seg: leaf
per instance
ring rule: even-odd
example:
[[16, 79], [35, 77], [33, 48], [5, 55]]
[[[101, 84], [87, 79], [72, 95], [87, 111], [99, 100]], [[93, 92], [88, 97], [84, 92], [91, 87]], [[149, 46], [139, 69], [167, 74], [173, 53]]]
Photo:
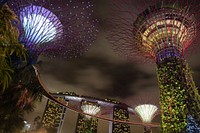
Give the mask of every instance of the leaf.
[[11, 49], [10, 55], [12, 55], [13, 54], [15, 50], [13, 49]]

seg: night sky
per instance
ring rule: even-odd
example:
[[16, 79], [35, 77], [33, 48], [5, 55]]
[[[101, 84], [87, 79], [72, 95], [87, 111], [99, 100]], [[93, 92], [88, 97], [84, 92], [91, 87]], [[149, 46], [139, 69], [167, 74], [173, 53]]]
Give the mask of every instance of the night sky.
[[[39, 67], [40, 72], [43, 80], [51, 92], [63, 91], [74, 92], [80, 95], [90, 96], [94, 97], [103, 98], [107, 97], [116, 99], [129, 105], [133, 107], [146, 102], [158, 105], [159, 93], [158, 85], [157, 81], [156, 68], [155, 64], [149, 64], [133, 62], [130, 62], [114, 53], [112, 50], [111, 46], [106, 39], [106, 35], [105, 31], [106, 27], [104, 21], [108, 12], [108, 8], [109, 0], [95, 0], [95, 12], [97, 17], [100, 21], [100, 31], [94, 45], [90, 48], [88, 52], [84, 54], [81, 58], [69, 60], [61, 59], [50, 59], [46, 57], [40, 57], [41, 63]], [[189, 65], [193, 72], [193, 77], [195, 81], [197, 86], [200, 86], [200, 64], [199, 60], [200, 54], [198, 51], [193, 53], [193, 55], [186, 59]], [[64, 124], [62, 133], [73, 133], [75, 129], [77, 114], [72, 111], [67, 112], [66, 120]], [[38, 103], [37, 107], [34, 113], [27, 115], [27, 118], [30, 122], [33, 121], [34, 117], [38, 115], [42, 116], [46, 100], [44, 98], [42, 103]], [[108, 133], [108, 122], [102, 121], [100, 119], [99, 124], [98, 133]], [[143, 128], [142, 126], [132, 126], [132, 131], [138, 133], [142, 132]], [[138, 117], [134, 116], [130, 116], [132, 121], [140, 121]], [[158, 123], [160, 120], [159, 116], [153, 121]], [[159, 129], [154, 129], [154, 132], [159, 132]]]

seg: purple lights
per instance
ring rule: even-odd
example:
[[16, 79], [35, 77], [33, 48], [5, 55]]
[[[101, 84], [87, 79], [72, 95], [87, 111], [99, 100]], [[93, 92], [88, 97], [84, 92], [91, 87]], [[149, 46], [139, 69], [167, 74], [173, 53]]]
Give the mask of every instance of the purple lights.
[[98, 21], [95, 18], [93, 14], [93, 4], [88, 0], [73, 1], [71, 0], [36, 0], [38, 1], [32, 0], [13, 0], [8, 3], [10, 8], [17, 14], [20, 19], [20, 24], [19, 28], [20, 34], [20, 42], [22, 42], [29, 52], [33, 58], [37, 58], [40, 54], [53, 58], [53, 57], [72, 58], [77, 57], [81, 55], [88, 50], [88, 47], [92, 45], [96, 38], [98, 31], [97, 25]]
[[47, 9], [44, 8], [40, 6], [31, 5], [29, 6], [24, 8], [20, 13], [20, 20], [23, 26], [24, 30], [24, 39], [22, 40], [25, 40], [27, 47], [33, 47], [40, 44], [45, 43], [52, 41], [55, 41], [61, 37], [63, 33], [62, 25], [60, 21], [57, 17], [57, 16]]

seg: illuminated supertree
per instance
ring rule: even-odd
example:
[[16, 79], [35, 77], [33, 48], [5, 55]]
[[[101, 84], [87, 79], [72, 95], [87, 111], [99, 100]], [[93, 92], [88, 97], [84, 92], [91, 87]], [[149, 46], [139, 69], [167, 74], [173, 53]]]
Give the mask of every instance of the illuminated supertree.
[[[89, 132], [93, 133], [97, 133], [98, 121], [98, 119], [96, 119], [90, 116], [89, 115], [97, 115], [100, 111], [100, 105], [96, 102], [94, 102], [86, 101], [85, 100], [81, 102], [81, 111], [82, 109], [83, 113], [90, 114], [88, 115], [83, 115], [79, 113], [77, 121], [76, 129], [76, 133], [88, 132], [89, 133]], [[83, 128], [80, 128], [81, 127]]]
[[131, 60], [152, 61], [156, 63], [160, 92], [160, 101], [162, 124], [162, 128], [163, 132], [184, 132], [187, 124], [187, 115], [190, 114], [198, 121], [200, 120], [200, 97], [194, 83], [189, 69], [184, 57], [184, 54], [191, 44], [195, 45], [199, 40], [200, 27], [199, 26], [200, 18], [199, 5], [198, 1], [192, 0], [193, 1], [185, 0], [144, 0], [140, 1], [134, 0], [112, 0], [112, 10], [108, 24], [108, 39], [110, 43], [112, 43], [115, 51]]
[[35, 62], [40, 54], [45, 55], [49, 57], [56, 57], [58, 56], [64, 58], [69, 58], [76, 57], [80, 55], [84, 52], [88, 50], [88, 46], [89, 46], [95, 41], [97, 32], [98, 32], [96, 24], [97, 24], [97, 20], [92, 16], [94, 16], [93, 11], [93, 4], [88, 0], [79, 1], [65, 0], [20, 0], [12, 0], [8, 3], [11, 8], [18, 16], [21, 22], [19, 26], [20, 32], [21, 33], [19, 39], [21, 43], [25, 46], [29, 53], [29, 60], [33, 63]]
[[[92, 103], [85, 101], [83, 102], [82, 103], [81, 108], [84, 113], [92, 115], [97, 115], [95, 114], [99, 113], [100, 109], [100, 106], [98, 104]], [[85, 116], [88, 120], [89, 119], [92, 117], [87, 115]]]
[[[80, 0], [76, 1], [68, 0], [10, 0], [7, 4], [15, 13], [18, 17], [19, 21], [15, 21], [15, 15], [12, 15], [12, 12], [7, 12], [1, 14], [13, 17], [3, 17], [8, 20], [12, 18], [12, 21], [6, 21], [7, 25], [0, 24], [1, 29], [5, 27], [2, 33], [9, 34], [2, 39], [6, 40], [10, 40], [4, 44], [15, 44], [19, 41], [19, 46], [24, 46], [23, 49], [26, 48], [24, 56], [20, 56], [22, 52], [15, 52], [20, 48], [16, 49], [9, 49], [9, 58], [4, 62], [11, 64], [13, 69], [12, 74], [12, 82], [9, 82], [8, 91], [5, 95], [1, 96], [1, 99], [7, 99], [5, 100], [1, 100], [1, 107], [7, 107], [10, 109], [4, 108], [0, 108], [6, 113], [3, 115], [3, 120], [11, 121], [15, 115], [12, 113], [14, 109], [17, 113], [21, 113], [24, 115], [25, 112], [30, 112], [32, 108], [35, 101], [41, 101], [42, 96], [44, 88], [41, 84], [38, 80], [36, 67], [38, 56], [42, 55], [50, 57], [56, 57], [69, 58], [76, 57], [80, 55], [87, 50], [89, 46], [93, 43], [96, 38], [96, 35], [98, 31], [96, 26], [97, 22], [93, 15], [93, 6], [90, 0]], [[2, 125], [3, 127], [10, 126], [10, 124], [6, 123]], [[15, 30], [15, 29], [14, 25], [20, 30], [15, 32], [11, 32]], [[9, 24], [13, 23], [13, 27], [9, 28]], [[17, 125], [21, 123], [17, 122], [13, 125]], [[0, 77], [5, 77], [4, 73], [1, 74], [4, 75]], [[20, 33], [19, 38], [17, 32]], [[5, 78], [7, 82], [9, 78]], [[4, 57], [6, 55], [0, 54]], [[6, 3], [6, 0], [2, 1]], [[14, 105], [12, 106], [6, 106], [8, 105]], [[28, 56], [26, 59], [26, 54]], [[12, 121], [13, 123], [16, 121]], [[11, 69], [4, 69], [7, 70]]]
[[[158, 109], [155, 105], [149, 104], [142, 104], [137, 106], [136, 105], [135, 110], [140, 117], [143, 122], [149, 124], [147, 123], [151, 123], [152, 120], [155, 116], [158, 110]], [[150, 127], [146, 126], [145, 125], [144, 132], [145, 133], [149, 133], [151, 132]]]
[[[73, 92], [58, 92], [56, 93], [51, 93], [52, 96], [62, 98], [68, 101], [68, 109], [71, 109], [77, 112], [78, 112], [78, 116], [77, 121], [75, 132], [78, 133], [84, 133], [88, 132], [97, 133], [98, 125], [98, 120], [100, 119], [109, 120], [109, 121], [116, 120], [114, 121], [109, 123], [109, 132], [118, 133], [130, 133], [130, 126], [127, 123], [129, 122], [129, 114], [134, 114], [134, 110], [129, 106], [113, 99], [106, 98], [104, 99], [87, 96], [82, 96], [77, 94]], [[108, 117], [103, 117], [105, 115]], [[48, 98], [52, 99], [51, 97]], [[128, 122], [126, 123], [124, 123], [124, 122]], [[112, 117], [111, 119], [109, 118]]]

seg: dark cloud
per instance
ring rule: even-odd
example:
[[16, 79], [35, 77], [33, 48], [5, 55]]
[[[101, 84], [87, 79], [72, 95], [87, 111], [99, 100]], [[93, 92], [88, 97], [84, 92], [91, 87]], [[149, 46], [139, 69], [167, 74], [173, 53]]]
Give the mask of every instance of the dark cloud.
[[[141, 70], [140, 69], [137, 65], [131, 63], [125, 62], [119, 63], [111, 62], [105, 58], [94, 56], [91, 57], [84, 57], [80, 59], [75, 60], [66, 62], [64, 64], [63, 60], [56, 60], [55, 63], [54, 63], [50, 65], [49, 61], [47, 60], [43, 62], [41, 69], [42, 70], [44, 74], [52, 75], [55, 79], [56, 80], [61, 81], [67, 84], [75, 84], [73, 85], [81, 84], [87, 88], [87, 90], [97, 92], [101, 95], [108, 97], [117, 97], [124, 98], [134, 94], [134, 92], [138, 90], [132, 86], [137, 83], [140, 80], [147, 80], [151, 79], [153, 75], [147, 73]], [[98, 81], [95, 80], [99, 80], [99, 81], [102, 85], [95, 84], [92, 82], [98, 82]]]

